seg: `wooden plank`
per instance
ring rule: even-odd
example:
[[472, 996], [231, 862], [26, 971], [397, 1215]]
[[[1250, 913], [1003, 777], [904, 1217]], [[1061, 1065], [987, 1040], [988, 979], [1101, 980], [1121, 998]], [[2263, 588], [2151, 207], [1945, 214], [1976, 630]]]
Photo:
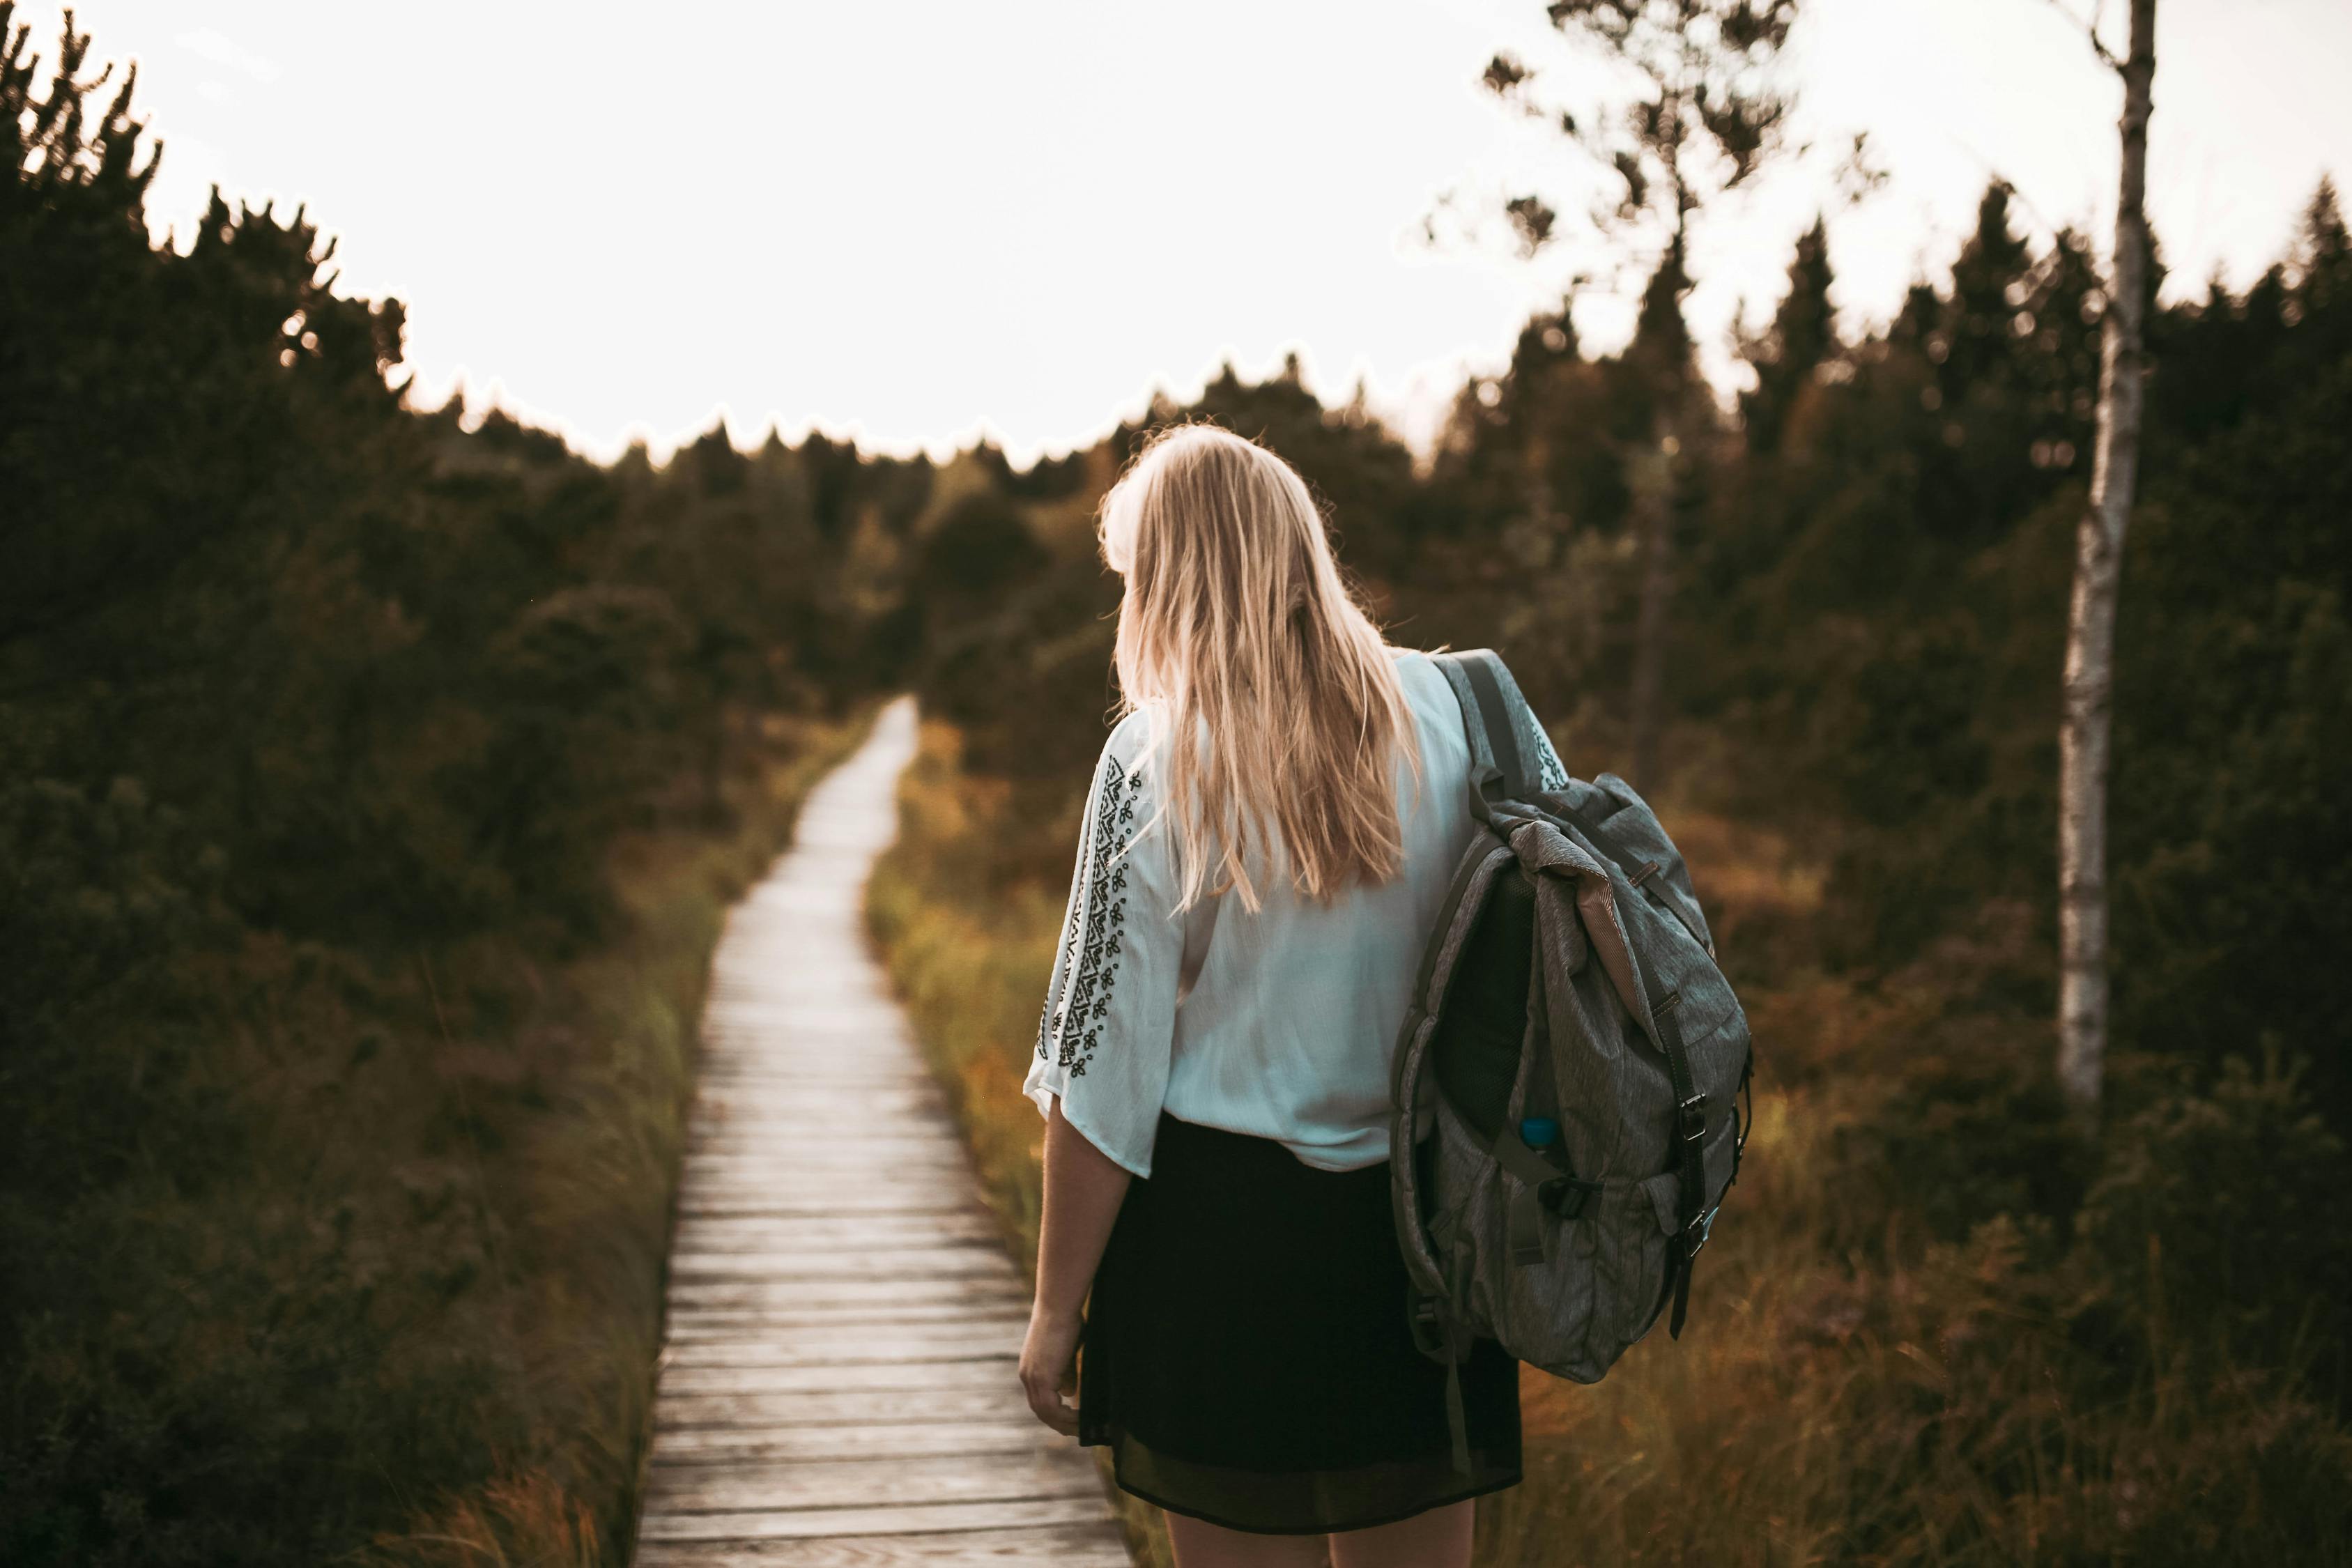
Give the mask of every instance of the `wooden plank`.
[[1005, 1564], [1051, 1563], [1058, 1568], [1128, 1568], [1131, 1561], [1115, 1527], [1069, 1527], [1076, 1531], [1065, 1543], [1049, 1545], [1043, 1531], [999, 1531], [920, 1536], [830, 1538], [759, 1542], [655, 1543], [633, 1559], [642, 1568], [862, 1568], [898, 1563], [936, 1564], [938, 1568], [1003, 1568]]
[[917, 1422], [789, 1427], [681, 1427], [662, 1430], [653, 1439], [652, 1462], [667, 1465], [910, 1458], [1000, 1453], [1017, 1454], [1051, 1447], [1068, 1452], [1068, 1445], [1029, 1415], [1017, 1418], [960, 1422]]
[[946, 1116], [945, 1100], [914, 1090], [877, 1087], [840, 1091], [778, 1088], [740, 1092], [730, 1099], [711, 1098], [697, 1102], [693, 1135], [707, 1146], [748, 1139], [798, 1137], [835, 1131], [845, 1119], [861, 1118], [910, 1124], [935, 1124]]
[[671, 1303], [665, 1329], [673, 1342], [765, 1338], [784, 1335], [803, 1328], [853, 1326], [883, 1331], [905, 1325], [997, 1322], [1025, 1323], [1028, 1303], [1017, 1294], [993, 1303], [976, 1305], [965, 1301], [870, 1302], [814, 1302], [795, 1306], [704, 1307]]
[[862, 1002], [846, 998], [835, 1002], [793, 1002], [747, 990], [739, 996], [722, 991], [712, 998], [718, 1010], [727, 1016], [741, 1017], [786, 1018], [805, 1027], [818, 1028], [847, 1036], [880, 1035], [901, 1037], [906, 1030], [904, 1016], [893, 1002], [878, 997]]
[[672, 1307], [784, 1310], [837, 1306], [961, 1305], [978, 1310], [1025, 1305], [1027, 1293], [1009, 1272], [995, 1279], [912, 1276], [753, 1280], [676, 1281], [671, 1286], [667, 1298]]
[[814, 1189], [799, 1194], [787, 1191], [748, 1191], [715, 1182], [690, 1191], [682, 1190], [678, 1204], [679, 1215], [800, 1216], [828, 1214], [932, 1213], [937, 1214], [968, 1212], [975, 1200], [971, 1193], [959, 1194], [939, 1184]]
[[756, 1148], [688, 1147], [683, 1171], [705, 1180], [737, 1173], [749, 1181], [855, 1178], [859, 1185], [876, 1180], [923, 1180], [950, 1184], [961, 1190], [969, 1181], [970, 1163], [961, 1146], [944, 1146], [930, 1138], [884, 1142], [836, 1137], [773, 1139]]
[[828, 1426], [993, 1420], [1003, 1418], [1011, 1409], [1025, 1409], [1015, 1384], [998, 1388], [896, 1390], [840, 1390], [815, 1392], [661, 1394], [656, 1405], [656, 1427]]
[[641, 1539], [646, 1542], [744, 1541], [808, 1537], [906, 1534], [946, 1531], [999, 1530], [1098, 1522], [1108, 1511], [1107, 1501], [1097, 1488], [1093, 1495], [1018, 1501], [969, 1502], [710, 1513], [648, 1513], [642, 1523]]
[[846, 1139], [779, 1140], [772, 1148], [751, 1152], [707, 1151], [690, 1145], [683, 1163], [683, 1173], [703, 1178], [734, 1178], [756, 1183], [769, 1179], [854, 1174], [859, 1184], [878, 1180], [948, 1182], [961, 1190], [969, 1181], [970, 1163], [961, 1145], [926, 1137], [886, 1142]]
[[682, 1254], [671, 1261], [673, 1281], [845, 1279], [1018, 1279], [1011, 1262], [999, 1247], [968, 1245], [865, 1248], [813, 1248], [792, 1252], [722, 1252]]
[[1027, 1500], [1101, 1495], [1101, 1481], [1092, 1464], [1073, 1452], [1039, 1448], [1025, 1451], [792, 1462], [769, 1461], [652, 1467], [646, 1507], [665, 1511], [719, 1512], [883, 1506], [918, 1498], [926, 1503]]
[[661, 1384], [665, 1394], [678, 1395], [845, 1392], [885, 1390], [898, 1392], [985, 1390], [1001, 1393], [1017, 1384], [1013, 1354], [868, 1363], [831, 1362], [812, 1365], [703, 1365], [670, 1363], [665, 1369]]
[[849, 1124], [874, 1121], [870, 1113], [860, 1110], [792, 1121], [752, 1121], [694, 1134], [690, 1154], [700, 1159], [774, 1159], [791, 1163], [813, 1152], [834, 1163], [852, 1155], [859, 1162], [924, 1162], [947, 1153], [960, 1165], [965, 1158], [960, 1143], [943, 1151], [936, 1140], [950, 1133], [948, 1128], [925, 1129], [908, 1136], [882, 1138]]
[[751, 1337], [674, 1341], [665, 1349], [662, 1363], [666, 1368], [727, 1367], [747, 1368], [948, 1361], [1018, 1356], [1026, 1325], [1013, 1320], [969, 1330], [958, 1324], [869, 1325], [855, 1323], [794, 1326], [787, 1334], [767, 1333]]
[[725, 1216], [700, 1215], [687, 1216], [678, 1227], [675, 1247], [677, 1258], [735, 1255], [793, 1255], [918, 1250], [988, 1249], [1003, 1258], [1001, 1228], [984, 1212], [884, 1211], [852, 1220], [827, 1215]]
[[[688, 1163], [736, 1161], [841, 1163], [845, 1157], [885, 1170], [900, 1162], [941, 1163], [968, 1170], [970, 1163], [951, 1128], [944, 1122], [944, 1111], [877, 1113], [866, 1109], [847, 1107], [793, 1120], [750, 1118], [739, 1124], [704, 1121], [688, 1132]], [[877, 1119], [898, 1122], [897, 1130], [877, 1137], [872, 1130]]]
[[868, 1180], [853, 1172], [803, 1171], [757, 1181], [727, 1179], [714, 1173], [698, 1172], [692, 1186], [681, 1186], [680, 1212], [802, 1214], [830, 1211], [838, 1213], [930, 1211], [942, 1212], [969, 1208], [973, 1197], [966, 1180], [896, 1178], [878, 1174]]
[[837, 1058], [798, 1060], [772, 1058], [757, 1067], [728, 1068], [720, 1065], [705, 1069], [701, 1077], [715, 1092], [755, 1100], [791, 1097], [819, 1103], [828, 1100], [873, 1103], [891, 1096], [917, 1097], [937, 1085], [920, 1076], [925, 1069], [911, 1062], [887, 1069], [845, 1066]]
[[693, 1367], [772, 1367], [936, 1361], [1018, 1355], [1026, 1325], [1016, 1318], [993, 1322], [874, 1325], [858, 1322], [793, 1326], [787, 1331], [756, 1332], [746, 1338], [674, 1340], [664, 1352], [663, 1365], [673, 1370]]
[[681, 1223], [673, 1239], [674, 1250], [686, 1253], [724, 1250], [755, 1251], [894, 1246], [909, 1242], [923, 1244], [972, 1243], [1001, 1246], [1000, 1233], [992, 1215], [976, 1205], [946, 1212], [860, 1215], [821, 1214], [794, 1216], [689, 1217]]
[[[762, 1110], [825, 1114], [863, 1108], [883, 1115], [909, 1114], [945, 1107], [946, 1098], [934, 1082], [909, 1075], [898, 1086], [870, 1083], [846, 1084], [814, 1082], [802, 1076], [769, 1073], [776, 1081], [765, 1083], [721, 1083], [709, 1075], [698, 1075], [694, 1104], [698, 1114], [716, 1111], [732, 1115]], [[736, 1072], [737, 1079], [753, 1076], [747, 1069]]]
[[638, 1568], [886, 1568], [891, 1564], [921, 1564], [925, 1568], [1011, 1568], [1016, 1564], [1053, 1563], [1057, 1568], [1127, 1568], [1129, 1560], [1121, 1533], [1114, 1524], [1101, 1523], [886, 1536], [808, 1538], [751, 1542], [650, 1542], [635, 1559]]

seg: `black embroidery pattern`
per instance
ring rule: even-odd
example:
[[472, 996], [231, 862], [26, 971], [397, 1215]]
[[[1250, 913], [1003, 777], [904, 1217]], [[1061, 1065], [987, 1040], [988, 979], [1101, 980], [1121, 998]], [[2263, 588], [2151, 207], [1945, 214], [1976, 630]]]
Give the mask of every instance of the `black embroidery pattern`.
[[1566, 770], [1548, 738], [1539, 739], [1538, 749], [1539, 781], [1538, 786], [1539, 793], [1558, 793], [1565, 790], [1570, 780]]
[[1056, 1010], [1050, 996], [1041, 1024], [1038, 1053], [1045, 1058], [1049, 1038], [1057, 1041], [1055, 1061], [1074, 1077], [1083, 1075], [1108, 1016], [1119, 966], [1119, 948], [1126, 910], [1127, 853], [1133, 840], [1142, 773], [1128, 773], [1115, 756], [1105, 758], [1105, 776], [1081, 850], [1083, 896], [1074, 895], [1066, 928], [1061, 963], [1064, 1005]]
[[1041, 1006], [1035, 1055], [1042, 1060], [1050, 1058], [1049, 1044], [1061, 1016], [1055, 1005], [1058, 997], [1066, 994], [1075, 963], [1083, 914], [1083, 892], [1094, 837], [1091, 816], [1082, 827], [1063, 935], [1053, 976]]

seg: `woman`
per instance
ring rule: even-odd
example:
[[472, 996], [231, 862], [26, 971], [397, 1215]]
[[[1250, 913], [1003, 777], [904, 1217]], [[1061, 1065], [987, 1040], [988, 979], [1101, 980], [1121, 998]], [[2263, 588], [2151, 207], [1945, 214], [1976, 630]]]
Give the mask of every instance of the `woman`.
[[1192, 425], [1167, 433], [1140, 454], [1102, 504], [1101, 547], [1124, 583], [1115, 655], [1126, 713], [1106, 744], [1089, 794], [1068, 911], [1025, 1089], [1046, 1118], [1038, 1286], [1019, 1371], [1033, 1410], [1054, 1428], [1110, 1449], [1121, 1489], [1164, 1508], [1180, 1568], [1322, 1563], [1347, 1568], [1468, 1563], [1474, 1497], [1520, 1479], [1517, 1363], [1481, 1342], [1462, 1377], [1472, 1463], [1457, 1470], [1451, 1452], [1443, 1368], [1413, 1349], [1389, 1197], [1389, 1065], [1422, 947], [1470, 835], [1463, 717], [1446, 679], [1425, 655], [1389, 647], [1346, 591], [1307, 487], [1271, 452], [1217, 428]]

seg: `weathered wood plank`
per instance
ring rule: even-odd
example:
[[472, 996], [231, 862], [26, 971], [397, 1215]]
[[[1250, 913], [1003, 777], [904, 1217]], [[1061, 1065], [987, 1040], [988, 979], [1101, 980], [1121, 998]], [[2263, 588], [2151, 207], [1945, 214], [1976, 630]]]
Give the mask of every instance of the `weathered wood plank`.
[[698, 1101], [695, 1112], [703, 1130], [698, 1133], [698, 1147], [710, 1152], [741, 1152], [735, 1146], [763, 1142], [770, 1145], [837, 1132], [845, 1120], [856, 1119], [928, 1121], [945, 1112], [944, 1101], [928, 1102], [924, 1095], [905, 1089], [877, 1088], [825, 1096], [773, 1089], [739, 1094], [729, 1100], [712, 1098]]
[[844, 1390], [793, 1393], [665, 1394], [656, 1403], [656, 1431], [668, 1427], [814, 1426], [990, 1420], [1006, 1415], [1009, 1405], [1018, 1405], [1017, 1392], [1010, 1388], [883, 1390]]
[[1028, 1500], [1078, 1497], [1100, 1498], [1100, 1482], [1091, 1464], [1075, 1454], [1041, 1448], [1021, 1452], [727, 1464], [654, 1465], [649, 1480], [646, 1507], [666, 1511], [725, 1512], [848, 1507], [880, 1507], [918, 1498], [926, 1503]]
[[1116, 1525], [1092, 1524], [936, 1532], [918, 1535], [810, 1538], [751, 1542], [651, 1542], [636, 1556], [637, 1568], [883, 1568], [896, 1563], [922, 1564], [926, 1568], [1009, 1568], [1014, 1564], [1052, 1563], [1057, 1568], [1125, 1568], [1130, 1560]]
[[970, 1169], [960, 1150], [918, 1147], [886, 1152], [815, 1142], [754, 1153], [688, 1153], [682, 1166], [682, 1184], [726, 1183], [764, 1186], [803, 1186], [821, 1182], [853, 1191], [876, 1186], [936, 1185], [960, 1194]]
[[1099, 1522], [1108, 1508], [1098, 1489], [1092, 1495], [1017, 1501], [905, 1503], [889, 1506], [704, 1513], [647, 1513], [640, 1531], [645, 1542], [746, 1541], [809, 1537], [909, 1534], [944, 1531], [1021, 1528]]
[[1015, 1380], [1013, 1356], [992, 1356], [856, 1363], [843, 1362], [792, 1366], [703, 1366], [670, 1363], [662, 1376], [665, 1392], [683, 1396], [699, 1394], [760, 1394], [806, 1392], [988, 1390], [1000, 1393]]
[[1020, 1417], [963, 1422], [925, 1422], [792, 1427], [717, 1427], [666, 1429], [656, 1436], [651, 1452], [653, 1463], [723, 1465], [763, 1461], [821, 1461], [835, 1459], [913, 1458], [998, 1453], [1021, 1454], [1063, 1445], [1048, 1430], [1025, 1415]]
[[804, 1194], [733, 1188], [720, 1184], [706, 1184], [690, 1193], [681, 1192], [678, 1208], [681, 1215], [802, 1216], [814, 1214], [950, 1213], [969, 1210], [970, 1194], [957, 1194], [931, 1185], [821, 1189], [813, 1187]]
[[980, 1310], [960, 1303], [915, 1303], [887, 1307], [856, 1304], [819, 1303], [791, 1307], [673, 1307], [667, 1316], [667, 1340], [671, 1344], [754, 1343], [796, 1338], [800, 1331], [820, 1329], [860, 1329], [885, 1334], [902, 1328], [958, 1324], [1006, 1323], [1016, 1332], [1025, 1327], [1025, 1305], [1016, 1298]]
[[673, 1239], [673, 1250], [683, 1253], [842, 1248], [901, 1245], [999, 1244], [999, 1230], [992, 1216], [976, 1205], [960, 1210], [854, 1215], [820, 1214], [794, 1216], [731, 1216], [721, 1222], [691, 1215], [680, 1224]]
[[814, 1248], [798, 1252], [719, 1252], [681, 1255], [671, 1261], [672, 1280], [781, 1280], [856, 1279], [1017, 1279], [1010, 1260], [997, 1248], [971, 1244], [863, 1249]]
[[995, 1279], [911, 1275], [900, 1277], [865, 1277], [749, 1280], [678, 1281], [672, 1284], [667, 1299], [673, 1307], [786, 1310], [817, 1307], [933, 1305], [965, 1306], [975, 1313], [1024, 1304], [1026, 1293], [1011, 1274]]
[[743, 1338], [673, 1340], [664, 1352], [663, 1366], [671, 1369], [718, 1367], [741, 1368], [868, 1364], [1017, 1356], [1023, 1336], [1024, 1324], [1009, 1320], [999, 1325], [982, 1325], [978, 1331], [966, 1331], [961, 1325], [908, 1325], [877, 1327], [862, 1324], [795, 1325], [787, 1331], [755, 1332]]

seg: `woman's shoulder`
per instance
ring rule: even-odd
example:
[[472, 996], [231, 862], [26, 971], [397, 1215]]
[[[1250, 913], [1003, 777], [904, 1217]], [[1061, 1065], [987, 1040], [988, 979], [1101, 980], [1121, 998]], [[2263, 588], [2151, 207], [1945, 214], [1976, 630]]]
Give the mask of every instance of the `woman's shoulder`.
[[1390, 645], [1389, 653], [1402, 679], [1409, 682], [1444, 682], [1445, 678], [1433, 653], [1422, 649]]
[[1151, 769], [1151, 755], [1158, 727], [1150, 709], [1138, 709], [1123, 716], [1106, 737], [1097, 764], [1097, 779], [1129, 788], [1139, 787], [1143, 775]]
[[1432, 654], [1419, 649], [1391, 647], [1390, 650], [1408, 700], [1442, 717], [1450, 714], [1455, 708], [1453, 685]]

